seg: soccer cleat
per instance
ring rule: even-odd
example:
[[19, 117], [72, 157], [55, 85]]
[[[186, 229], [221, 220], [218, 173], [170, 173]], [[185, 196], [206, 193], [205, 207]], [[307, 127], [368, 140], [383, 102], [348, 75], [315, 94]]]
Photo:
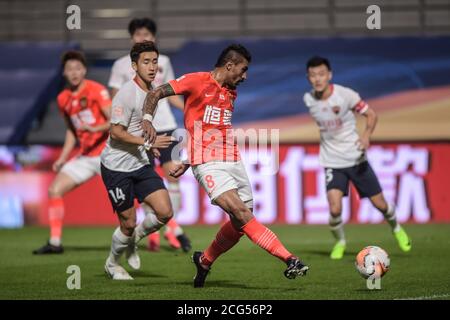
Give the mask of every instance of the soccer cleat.
[[123, 267], [117, 264], [115, 264], [111, 263], [109, 256], [104, 266], [106, 274], [112, 279], [115, 280], [133, 280], [133, 279]]
[[148, 247], [147, 247], [149, 251], [156, 252], [160, 250], [160, 237], [158, 232], [153, 232], [155, 233], [151, 233], [148, 237]]
[[201, 265], [200, 259], [203, 253], [199, 251], [194, 252], [194, 253], [192, 257], [192, 261], [195, 265], [197, 270], [196, 274], [194, 278], [194, 288], [197, 288], [204, 287], [204, 283], [209, 272], [210, 272], [210, 268], [206, 269]]
[[397, 240], [398, 244], [402, 251], [407, 252], [409, 252], [410, 251], [412, 246], [411, 244], [411, 240], [405, 231], [401, 226], [400, 229], [396, 232], [394, 232], [394, 235]]
[[185, 252], [189, 252], [192, 248], [191, 243], [188, 237], [184, 233], [176, 237], [179, 242], [183, 251]]
[[62, 245], [58, 246], [51, 245], [48, 241], [48, 243], [40, 248], [33, 251], [33, 254], [61, 254], [65, 251], [64, 250]]
[[165, 238], [168, 242], [171, 247], [175, 249], [180, 249], [181, 247], [181, 245], [179, 241], [171, 231], [166, 231], [164, 235]]
[[331, 259], [336, 260], [342, 259], [346, 248], [346, 245], [340, 242], [337, 242], [333, 248], [331, 253], [330, 256]]
[[287, 262], [286, 260], [287, 265], [287, 269], [284, 271], [284, 275], [289, 279], [294, 279], [298, 276], [305, 276], [309, 268], [308, 266], [303, 264], [298, 258], [293, 256], [293, 257], [288, 258]]
[[137, 252], [137, 246], [134, 244], [128, 246], [125, 253], [127, 261], [130, 267], [135, 270], [139, 270], [141, 266], [141, 263], [140, 258]]

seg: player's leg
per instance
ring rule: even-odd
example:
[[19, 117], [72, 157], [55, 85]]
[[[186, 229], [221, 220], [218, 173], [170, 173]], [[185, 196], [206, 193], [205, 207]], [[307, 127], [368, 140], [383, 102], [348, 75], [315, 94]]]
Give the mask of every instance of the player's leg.
[[352, 180], [361, 197], [368, 197], [373, 205], [382, 213], [385, 219], [390, 226], [400, 248], [406, 252], [411, 250], [411, 241], [407, 234], [397, 221], [395, 211], [395, 206], [387, 202], [382, 192], [382, 189], [378, 179], [369, 162], [364, 162], [357, 166], [357, 170], [352, 173]]
[[110, 253], [105, 264], [105, 272], [115, 280], [129, 280], [133, 278], [120, 266], [120, 258], [125, 251], [128, 262], [133, 269], [137, 269], [141, 266], [139, 258], [135, 252], [134, 235], [134, 231], [136, 227], [136, 212], [134, 206], [135, 195], [133, 178], [136, 172], [122, 172], [110, 170], [101, 164], [101, 175], [109, 197], [112, 207], [118, 216], [120, 225], [113, 233]]
[[287, 268], [285, 272], [285, 276], [291, 279], [296, 277], [298, 275], [304, 275], [308, 269], [297, 257], [287, 250], [276, 235], [268, 228], [257, 221], [252, 212], [244, 202], [240, 198], [237, 190], [233, 189], [223, 193], [215, 199], [215, 202], [226, 212], [233, 218], [231, 220], [235, 228], [243, 232], [250, 240], [270, 254], [278, 258], [287, 264]]
[[168, 183], [168, 191], [174, 214], [174, 218], [173, 218], [167, 223], [165, 237], [173, 247], [181, 247], [184, 252], [188, 252], [191, 248], [191, 241], [183, 230], [176, 221], [176, 216], [181, 208], [181, 194], [179, 182], [177, 178], [170, 176], [169, 172], [173, 169], [174, 163], [173, 161], [162, 161], [162, 167], [166, 178]]
[[[155, 252], [159, 251], [160, 247], [160, 234], [159, 229], [150, 233], [148, 236], [148, 240], [147, 249], [150, 251]], [[154, 219], [153, 218], [152, 216], [156, 215], [155, 214], [154, 210], [144, 202], [140, 204], [145, 214], [145, 218], [143, 219], [147, 219], [147, 224], [152, 222], [148, 220]]]
[[144, 237], [158, 230], [172, 218], [173, 212], [168, 192], [161, 178], [154, 170], [151, 166], [145, 166], [136, 172], [134, 179], [134, 191], [139, 202], [142, 203], [151, 208], [154, 214], [147, 214], [144, 220], [136, 227], [135, 234], [135, 243], [139, 242]]
[[[243, 234], [247, 235], [253, 242], [273, 255], [279, 258], [288, 264], [288, 268], [285, 273], [286, 277], [293, 278], [297, 275], [303, 275], [308, 268], [302, 264], [296, 257], [286, 250], [275, 234], [256, 220], [253, 215], [252, 210], [252, 198], [250, 185], [242, 163], [207, 163], [202, 165], [193, 167], [195, 177], [210, 196], [213, 203], [219, 206], [230, 215], [230, 221], [224, 224], [219, 231], [214, 240], [204, 253], [196, 252], [193, 257], [194, 262], [197, 267], [197, 274], [194, 280], [194, 286], [202, 287], [207, 272], [201, 270], [208, 270], [215, 259], [235, 245]], [[233, 171], [236, 171], [236, 176], [239, 175], [239, 178], [233, 176]], [[244, 184], [240, 179], [245, 179], [246, 183]]]
[[64, 213], [64, 208], [63, 195], [75, 188], [77, 184], [71, 177], [61, 171], [52, 182], [48, 190], [48, 214], [50, 230], [50, 238], [47, 244], [38, 249], [33, 251], [34, 254], [42, 254], [63, 253], [63, 248], [61, 239], [62, 237], [62, 233]]
[[136, 225], [136, 212], [134, 207], [131, 203], [131, 207], [118, 213], [120, 225], [113, 233], [110, 253], [105, 263], [105, 272], [114, 280], [131, 280], [133, 279], [128, 273], [120, 264], [120, 258], [129, 247], [133, 245], [133, 235]]
[[100, 157], [89, 157], [83, 156], [71, 160], [64, 165], [51, 184], [48, 191], [49, 201], [49, 212], [50, 238], [49, 243], [37, 250], [32, 252], [36, 254], [57, 253], [63, 253], [63, 248], [61, 243], [64, 212], [63, 196], [70, 191], [87, 181], [100, 172]]
[[405, 252], [410, 251], [412, 247], [410, 238], [402, 226], [397, 222], [395, 210], [395, 205], [387, 203], [382, 193], [377, 194], [377, 195], [370, 197], [372, 203], [383, 215], [388, 224], [389, 224], [401, 250]]
[[161, 188], [155, 191], [154, 191], [149, 194], [144, 198], [143, 203], [144, 204], [152, 209], [153, 213], [147, 214], [143, 221], [136, 227], [135, 234], [135, 243], [137, 243], [143, 238], [152, 233], [156, 232], [163, 226], [172, 218], [173, 214], [168, 193], [165, 188]]
[[344, 228], [344, 224], [342, 220], [342, 205], [343, 191], [336, 189], [332, 189], [327, 192], [327, 198], [329, 206], [330, 213], [329, 220], [329, 224], [331, 232], [336, 241], [336, 242], [331, 252], [330, 257], [332, 259], [340, 259], [343, 257], [346, 247], [346, 242]]
[[343, 257], [346, 247], [346, 242], [344, 230], [344, 224], [342, 220], [342, 198], [348, 194], [349, 179], [346, 173], [346, 169], [338, 169], [326, 168], [325, 172], [327, 195], [327, 199], [329, 206], [330, 213], [329, 224], [331, 232], [336, 241], [334, 246], [330, 254], [330, 259], [340, 259]]
[[[164, 170], [164, 164], [171, 161], [171, 152], [173, 148], [173, 144], [167, 148], [160, 149], [160, 156], [158, 160], [164, 172], [164, 176], [174, 179], [168, 174], [168, 170]], [[159, 251], [160, 247], [160, 232], [159, 230], [149, 234], [148, 239], [148, 243], [147, 247], [149, 251]], [[177, 249], [181, 247], [180, 243], [169, 227], [169, 224], [173, 225], [170, 220], [166, 227], [165, 238], [167, 239], [171, 247]], [[153, 167], [157, 166], [152, 152], [146, 152], [151, 162]], [[154, 214], [154, 210], [142, 203], [144, 211], [150, 213]], [[172, 135], [172, 130], [167, 132], [158, 132], [158, 134], [165, 134]], [[176, 203], [172, 203], [172, 207], [176, 206]], [[169, 190], [173, 188], [169, 185]]]

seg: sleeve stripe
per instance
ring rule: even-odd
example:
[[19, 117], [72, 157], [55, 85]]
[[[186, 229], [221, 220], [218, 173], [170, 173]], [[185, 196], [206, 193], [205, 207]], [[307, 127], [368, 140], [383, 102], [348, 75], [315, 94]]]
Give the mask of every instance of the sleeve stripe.
[[358, 102], [353, 108], [356, 112], [362, 114], [366, 112], [368, 108], [368, 104], [363, 100], [362, 100]]

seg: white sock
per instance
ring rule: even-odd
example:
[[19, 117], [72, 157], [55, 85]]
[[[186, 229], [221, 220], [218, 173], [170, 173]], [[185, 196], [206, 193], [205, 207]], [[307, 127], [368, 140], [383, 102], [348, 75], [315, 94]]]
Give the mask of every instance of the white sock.
[[181, 196], [179, 184], [178, 182], [175, 183], [171, 182], [169, 183], [168, 184], [168, 190], [169, 196], [172, 206], [174, 213], [175, 216], [179, 211], [181, 207]]
[[389, 203], [388, 206], [387, 212], [385, 213], [383, 213], [385, 219], [388, 223], [394, 232], [397, 232], [399, 229], [400, 231], [400, 226], [397, 221], [395, 211], [395, 207], [394, 205]]
[[[168, 185], [168, 191], [174, 214], [173, 218], [171, 219], [174, 219], [181, 208], [181, 196], [179, 184], [178, 182], [169, 182]], [[171, 232], [176, 236], [178, 236], [184, 233], [182, 227], [178, 226], [174, 229], [168, 226], [166, 226], [166, 232]]]
[[61, 238], [53, 237], [51, 237], [49, 241], [50, 244], [54, 246], [60, 246], [61, 244]]
[[114, 232], [112, 237], [112, 241], [110, 253], [109, 257], [111, 262], [117, 264], [119, 264], [120, 255], [121, 256], [128, 246], [132, 238], [123, 234], [119, 226]]
[[165, 224], [160, 221], [157, 218], [153, 213], [148, 213], [150, 214], [146, 214], [146, 216], [142, 222], [135, 228], [134, 235], [134, 242], [137, 244], [141, 239], [145, 237], [149, 234], [157, 231]]
[[341, 216], [336, 216], [330, 215], [329, 221], [329, 225], [332, 233], [336, 240], [340, 243], [345, 245], [346, 243], [344, 229], [344, 225]]
[[172, 232], [177, 238], [180, 234], [181, 235], [184, 233], [182, 228], [179, 226], [177, 226], [177, 227], [173, 229], [167, 226], [166, 228], [166, 232]]

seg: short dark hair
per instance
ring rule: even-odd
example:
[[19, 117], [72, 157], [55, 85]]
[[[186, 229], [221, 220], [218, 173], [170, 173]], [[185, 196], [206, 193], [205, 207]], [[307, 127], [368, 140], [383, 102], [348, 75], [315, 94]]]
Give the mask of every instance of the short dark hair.
[[68, 61], [71, 60], [76, 60], [82, 63], [85, 68], [87, 68], [87, 64], [86, 59], [83, 53], [79, 51], [71, 50], [69, 51], [64, 52], [61, 58], [61, 63], [63, 69]]
[[226, 48], [222, 51], [216, 63], [215, 67], [221, 67], [225, 65], [228, 61], [233, 61], [231, 62], [237, 63], [241, 62], [242, 58], [245, 58], [250, 64], [252, 58], [250, 52], [243, 46], [239, 44], [231, 44]]
[[328, 59], [323, 57], [317, 56], [313, 56], [307, 61], [306, 68], [307, 70], [312, 67], [316, 67], [321, 65], [325, 65], [327, 68], [327, 69], [331, 71], [331, 66]]
[[150, 41], [145, 41], [143, 42], [134, 44], [130, 52], [130, 56], [132, 61], [137, 63], [138, 60], [141, 53], [146, 52], [156, 52], [159, 57], [159, 52], [154, 42]]
[[154, 36], [156, 36], [157, 28], [156, 24], [153, 19], [147, 18], [133, 18], [135, 19], [131, 20], [128, 26], [128, 31], [131, 37], [132, 36], [133, 36], [137, 29], [145, 28], [151, 32]]

